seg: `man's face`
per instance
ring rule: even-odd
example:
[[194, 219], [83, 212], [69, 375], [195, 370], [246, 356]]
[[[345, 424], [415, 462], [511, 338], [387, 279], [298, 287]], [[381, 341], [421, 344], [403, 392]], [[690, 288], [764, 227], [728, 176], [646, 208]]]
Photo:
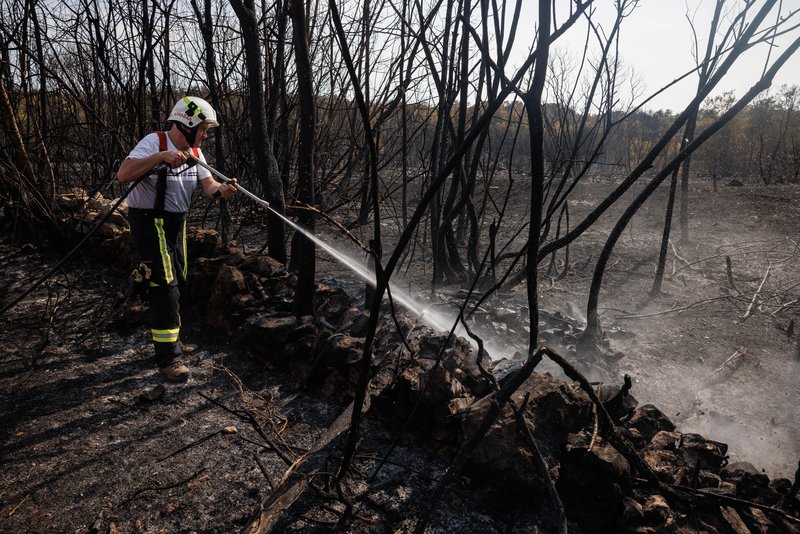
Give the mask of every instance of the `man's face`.
[[209, 126], [207, 123], [203, 123], [198, 127], [196, 136], [193, 148], [199, 148], [204, 140], [209, 137]]

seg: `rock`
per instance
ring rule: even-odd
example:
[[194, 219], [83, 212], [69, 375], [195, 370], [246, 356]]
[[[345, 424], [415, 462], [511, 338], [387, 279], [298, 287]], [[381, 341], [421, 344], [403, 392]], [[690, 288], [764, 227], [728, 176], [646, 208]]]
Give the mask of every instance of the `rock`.
[[770, 481], [770, 488], [774, 491], [779, 494], [784, 495], [788, 494], [792, 486], [792, 481], [787, 478], [777, 478]]
[[97, 234], [101, 237], [108, 238], [113, 238], [118, 236], [122, 234], [123, 229], [116, 225], [112, 224], [108, 222], [104, 222], [97, 230]]
[[206, 315], [208, 323], [222, 329], [231, 336], [239, 325], [235, 313], [249, 303], [252, 299], [243, 274], [234, 266], [224, 265], [219, 268], [217, 277], [213, 284], [206, 306]]
[[741, 461], [731, 463], [722, 468], [720, 473], [723, 479], [727, 480], [740, 479], [743, 474], [748, 473], [746, 474], [757, 475], [761, 473], [752, 463]]
[[242, 326], [243, 331], [238, 340], [246, 350], [263, 361], [279, 366], [295, 355], [286, 350], [286, 343], [291, 332], [295, 331], [298, 325], [298, 320], [293, 316], [276, 316], [266, 313], [257, 313], [247, 318], [246, 323]]
[[257, 255], [255, 256], [249, 256], [240, 264], [240, 269], [268, 278], [285, 277], [287, 273], [285, 266], [281, 263], [269, 256], [263, 255]]
[[719, 469], [727, 459], [726, 453], [728, 448], [726, 444], [719, 442], [708, 440], [698, 434], [688, 433], [682, 435], [680, 443], [680, 450], [683, 456], [683, 460], [687, 466], [694, 467], [699, 462], [700, 467], [706, 469]]
[[228, 265], [237, 266], [241, 265], [244, 262], [245, 258], [244, 252], [232, 241], [223, 245], [224, 252], [223, 253], [224, 257], [222, 258], [224, 263]]
[[[418, 359], [425, 365], [432, 366], [437, 359], [441, 358], [441, 365], [473, 395], [482, 396], [491, 391], [491, 381], [482, 374], [477, 364], [477, 354], [472, 352], [472, 347], [466, 339], [455, 337], [450, 337], [446, 334], [440, 333], [433, 333], [421, 339]], [[484, 353], [482, 361], [485, 369], [490, 363], [489, 356]], [[442, 349], [447, 341], [446, 348]], [[427, 359], [428, 363], [424, 363]]]
[[646, 446], [647, 442], [639, 431], [635, 428], [617, 427], [618, 432], [630, 442], [637, 450], [641, 450]]
[[502, 358], [492, 362], [490, 365], [489, 370], [500, 384], [505, 383], [509, 376], [521, 368], [523, 363], [521, 359], [518, 360], [514, 359]]
[[636, 409], [628, 421], [627, 426], [635, 429], [639, 431], [645, 440], [650, 441], [656, 433], [663, 430], [670, 432], [675, 431], [675, 426], [659, 409], [654, 406], [649, 404], [645, 404]]
[[210, 258], [218, 255], [221, 251], [222, 240], [220, 234], [216, 231], [211, 229], [191, 227], [187, 227], [186, 233], [187, 247], [190, 261], [199, 258]]
[[345, 334], [336, 334], [329, 338], [328, 342], [331, 350], [329, 351], [330, 357], [326, 363], [328, 365], [349, 365], [360, 361], [363, 356], [364, 346], [365, 339], [352, 337]]
[[[121, 211], [122, 205], [116, 209], [117, 210], [110, 215], [107, 220], [107, 223], [114, 225], [122, 229], [129, 228], [129, 224], [127, 219]], [[102, 215], [105, 216], [105, 213]]]
[[642, 455], [645, 460], [663, 481], [688, 486], [693, 484], [693, 478], [697, 468], [701, 470], [698, 474], [698, 484], [702, 487], [719, 487], [719, 478], [705, 470], [717, 470], [726, 458], [722, 453], [728, 449], [725, 444], [710, 441], [697, 434], [682, 434], [678, 432], [661, 430], [657, 432], [643, 450]]
[[361, 310], [355, 307], [349, 307], [341, 315], [339, 319], [340, 324], [337, 327], [337, 331], [343, 331], [348, 332], [353, 336], [365, 338], [369, 320], [369, 311]]
[[165, 393], [165, 389], [163, 385], [158, 385], [144, 392], [139, 395], [139, 402], [153, 402], [161, 399]]
[[342, 319], [351, 308], [351, 301], [348, 295], [343, 289], [334, 287], [321, 283], [317, 283], [314, 293], [313, 300], [313, 307], [315, 316], [324, 318], [333, 325], [339, 327], [342, 321]]
[[633, 525], [639, 523], [643, 518], [643, 508], [641, 504], [632, 497], [627, 496], [622, 499], [623, 512], [622, 510], [622, 522], [623, 526]]
[[108, 208], [112, 205], [112, 201], [105, 199], [101, 193], [96, 192], [92, 197], [88, 198], [85, 205], [85, 209], [92, 210], [101, 211]]
[[630, 475], [630, 465], [619, 453], [599, 435], [589, 451], [592, 437], [589, 432], [583, 431], [570, 435], [564, 448], [564, 452], [559, 471], [557, 486], [569, 518], [575, 521], [587, 532], [609, 532], [624, 512], [623, 495], [623, 488], [627, 487], [627, 479]]
[[720, 472], [720, 477], [725, 481], [736, 485], [736, 493], [740, 498], [762, 502], [769, 494], [769, 477], [765, 474], [758, 471], [753, 465], [748, 462], [734, 462], [722, 468]]
[[[394, 346], [397, 350], [392, 353], [377, 354], [375, 360], [380, 367], [377, 377], [381, 380], [375, 387], [379, 391], [373, 398], [372, 411], [381, 418], [392, 424], [403, 424], [409, 417], [416, 428], [420, 429], [423, 435], [429, 436], [437, 425], [445, 425], [451, 433], [457, 426], [457, 422], [447, 417], [452, 400], [463, 395], [455, 394], [453, 376], [440, 366], [426, 365], [429, 363], [413, 357], [403, 346], [387, 345], [378, 340], [375, 346], [387, 347]], [[412, 338], [408, 341], [413, 344], [417, 341]]]
[[648, 448], [654, 450], [678, 451], [682, 436], [679, 432], [671, 432], [662, 430], [655, 434], [651, 439], [647, 447]]
[[755, 508], [749, 508], [748, 512], [759, 532], [770, 533], [792, 532], [796, 533], [800, 532], [800, 528], [795, 524], [791, 525], [786, 522], [781, 522], [782, 529], [768, 517], [766, 515], [763, 510]]
[[57, 195], [55, 200], [60, 209], [66, 211], [74, 211], [83, 208], [88, 199], [87, 192], [81, 188], [74, 188], [72, 192]]
[[[579, 389], [547, 374], [534, 373], [511, 398], [521, 407], [526, 394], [528, 398], [523, 414], [531, 427], [539, 448], [551, 471], [557, 470], [569, 435], [580, 431], [592, 422], [590, 402], [587, 396]], [[502, 489], [507, 501], [528, 500], [533, 495], [543, 495], [546, 491], [544, 482], [530, 465], [532, 454], [528, 445], [520, 437], [515, 418], [511, 408], [507, 407], [491, 427], [472, 455], [467, 472], [477, 485], [494, 485]], [[476, 431], [490, 407], [491, 396], [486, 396], [469, 407], [462, 416], [461, 429], [462, 439], [466, 439]]]
[[642, 454], [642, 458], [650, 467], [662, 482], [671, 483], [675, 483], [675, 474], [676, 464], [679, 465], [678, 460], [678, 455], [673, 451], [661, 449], [652, 449], [647, 446]]
[[662, 524], [667, 522], [671, 519], [672, 512], [666, 500], [663, 496], [655, 494], [648, 497], [643, 506], [643, 515], [645, 520], [650, 523]]

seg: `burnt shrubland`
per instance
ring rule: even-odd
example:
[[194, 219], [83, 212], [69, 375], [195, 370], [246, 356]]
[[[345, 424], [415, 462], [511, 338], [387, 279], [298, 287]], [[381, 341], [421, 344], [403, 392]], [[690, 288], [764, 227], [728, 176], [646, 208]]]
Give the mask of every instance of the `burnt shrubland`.
[[[695, 66], [669, 75], [677, 81], [646, 93], [622, 55], [628, 28], [642, 22], [637, 1], [378, 3], [180, 0], [166, 4], [122, 0], [10, 1], [0, 3], [0, 271], [3, 474], [0, 480], [0, 523], [10, 531], [367, 531], [722, 532], [797, 531], [798, 392], [797, 290], [798, 87], [773, 87], [799, 47], [797, 11], [776, 0], [713, 1], [710, 12], [686, 13], [687, 42], [671, 44]], [[210, 163], [265, 201], [243, 194], [221, 202], [196, 199], [189, 214], [190, 282], [182, 302], [193, 379], [183, 387], [165, 386], [155, 375], [145, 331], [147, 304], [129, 287], [130, 241], [123, 187], [114, 179], [121, 160], [142, 136], [159, 128], [176, 98], [200, 95], [215, 108], [220, 124], [203, 148]], [[651, 110], [652, 99], [689, 82], [694, 92], [674, 110]], [[744, 69], [751, 76], [741, 94], [721, 90]], [[765, 57], [761, 68], [740, 68], [757, 52]], [[567, 47], [565, 34], [577, 36], [583, 48]]]

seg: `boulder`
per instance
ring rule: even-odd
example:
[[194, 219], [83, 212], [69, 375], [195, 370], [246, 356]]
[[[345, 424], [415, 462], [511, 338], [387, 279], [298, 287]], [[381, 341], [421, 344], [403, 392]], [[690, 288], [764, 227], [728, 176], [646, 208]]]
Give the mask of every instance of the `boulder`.
[[245, 258], [239, 267], [243, 270], [261, 276], [259, 277], [273, 278], [284, 277], [288, 274], [283, 264], [269, 256], [263, 255], [252, 255]]
[[684, 462], [687, 466], [694, 467], [698, 465], [702, 469], [707, 469], [718, 470], [727, 460], [727, 452], [728, 446], [723, 443], [705, 439], [700, 434], [688, 433], [682, 434], [679, 446]]
[[[568, 517], [579, 524], [585, 532], [597, 533], [614, 531], [614, 526], [624, 515], [626, 509], [623, 498], [631, 472], [629, 463], [620, 453], [598, 435], [592, 444], [592, 436], [587, 430], [569, 435], [561, 462], [557, 487], [562, 499]], [[637, 515], [635, 505], [632, 510], [628, 510], [628, 514]], [[641, 505], [637, 514], [641, 517]]]
[[221, 328], [228, 335], [232, 335], [240, 323], [236, 317], [236, 313], [252, 301], [252, 296], [249, 291], [244, 276], [240, 270], [232, 266], [224, 265], [219, 268], [217, 277], [212, 286], [206, 308], [206, 317], [209, 324]]
[[[524, 405], [523, 413], [545, 461], [556, 478], [569, 436], [580, 431], [592, 422], [591, 404], [586, 394], [577, 387], [554, 378], [547, 373], [534, 373], [511, 397], [518, 407]], [[504, 411], [491, 427], [472, 455], [467, 470], [476, 485], [494, 485], [500, 489], [508, 502], [531, 499], [531, 495], [542, 495], [546, 493], [545, 481], [531, 466], [531, 450], [527, 443], [520, 437], [515, 417], [509, 406]], [[483, 398], [467, 408], [462, 417], [461, 428], [462, 439], [469, 439], [478, 428], [489, 409], [492, 395]]]
[[664, 527], [669, 526], [672, 522], [672, 517], [673, 513], [669, 505], [664, 497], [657, 494], [648, 496], [643, 506], [643, 514], [645, 521], [651, 524], [659, 525]]
[[740, 498], [757, 501], [763, 503], [765, 498], [771, 493], [769, 486], [769, 477], [765, 474], [761, 472], [749, 462], [734, 462], [722, 468], [720, 474], [722, 480], [736, 485], [736, 493]]
[[657, 408], [650, 404], [646, 404], [637, 408], [633, 413], [628, 421], [627, 426], [635, 429], [639, 431], [644, 439], [649, 442], [660, 430], [671, 432], [675, 430], [675, 425]]
[[199, 228], [188, 226], [186, 232], [187, 248], [190, 261], [199, 258], [209, 258], [217, 256], [221, 253], [222, 241], [220, 234], [216, 231], [212, 229]]

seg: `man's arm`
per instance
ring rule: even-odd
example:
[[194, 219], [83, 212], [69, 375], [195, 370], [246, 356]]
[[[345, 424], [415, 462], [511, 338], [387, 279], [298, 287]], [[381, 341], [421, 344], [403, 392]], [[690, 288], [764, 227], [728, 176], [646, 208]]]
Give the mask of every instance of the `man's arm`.
[[143, 158], [125, 158], [117, 172], [117, 180], [122, 183], [127, 183], [135, 180], [159, 165], [166, 164], [173, 168], [183, 165], [187, 161], [187, 156], [181, 152], [176, 150], [174, 151], [162, 151]]

